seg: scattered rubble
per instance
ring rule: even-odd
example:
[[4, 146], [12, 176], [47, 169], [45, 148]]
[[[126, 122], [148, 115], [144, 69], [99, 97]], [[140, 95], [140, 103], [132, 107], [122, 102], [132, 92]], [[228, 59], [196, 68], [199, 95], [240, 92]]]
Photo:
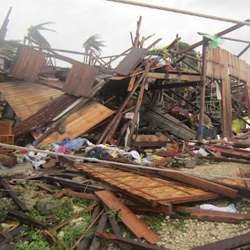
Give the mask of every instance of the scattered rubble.
[[[250, 213], [244, 200], [250, 197], [250, 172], [247, 166], [250, 162], [249, 121], [250, 100], [249, 93], [249, 64], [222, 48], [210, 48], [212, 37], [204, 36], [202, 41], [190, 46], [182, 43], [179, 36], [161, 51], [153, 49], [160, 39], [149, 42], [152, 36], [145, 37], [140, 34], [142, 18], [138, 20], [135, 35], [131, 34], [132, 46], [119, 55], [104, 58], [94, 50], [85, 49], [84, 63], [68, 57], [63, 53], [79, 53], [73, 51], [53, 49], [39, 31], [41, 24], [31, 28], [23, 44], [5, 40], [10, 9], [0, 31], [0, 48], [12, 47], [16, 55], [0, 70], [0, 207], [0, 249], [10, 246], [16, 249], [107, 249], [115, 246], [121, 249], [203, 249], [234, 249], [240, 246], [249, 246]], [[211, 162], [234, 162], [246, 167], [237, 167], [233, 175], [227, 170], [211, 175]], [[160, 229], [154, 230], [154, 223], [147, 224], [147, 216], [160, 216]], [[243, 22], [216, 34], [218, 38], [245, 25]], [[69, 70], [56, 65], [57, 59], [73, 64]], [[207, 163], [206, 171], [198, 171], [194, 167], [201, 163]], [[203, 45], [203, 51], [201, 55], [193, 49]], [[218, 204], [226, 199], [227, 205]]]

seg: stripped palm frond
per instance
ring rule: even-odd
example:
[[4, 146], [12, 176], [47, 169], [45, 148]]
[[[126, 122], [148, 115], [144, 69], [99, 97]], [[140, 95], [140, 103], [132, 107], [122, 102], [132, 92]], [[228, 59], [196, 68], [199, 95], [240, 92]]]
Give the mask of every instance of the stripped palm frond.
[[93, 53], [97, 55], [101, 54], [103, 46], [104, 48], [105, 46], [105, 42], [101, 40], [99, 40], [99, 35], [96, 34], [91, 36], [83, 43], [83, 47], [86, 53], [88, 54]]
[[50, 24], [54, 24], [51, 22], [44, 22], [46, 23], [37, 24], [39, 25], [32, 26], [28, 29], [28, 33], [27, 38], [31, 43], [33, 42], [40, 46], [42, 48], [49, 48], [51, 47], [49, 43], [45, 37], [39, 32], [42, 30], [43, 30], [55, 32], [55, 31], [43, 26]]

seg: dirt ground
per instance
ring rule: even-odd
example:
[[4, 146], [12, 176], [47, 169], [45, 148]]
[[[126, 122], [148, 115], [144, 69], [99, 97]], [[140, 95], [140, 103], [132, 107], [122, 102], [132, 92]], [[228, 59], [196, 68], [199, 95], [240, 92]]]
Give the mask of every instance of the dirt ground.
[[[250, 222], [243, 222], [239, 224], [220, 223], [208, 222], [204, 222], [192, 219], [169, 219], [167, 216], [161, 223], [161, 228], [158, 232], [161, 238], [160, 245], [172, 250], [187, 250], [193, 247], [203, 245], [217, 241], [250, 232]], [[207, 163], [197, 166], [192, 169], [184, 169], [185, 172], [197, 174], [205, 177], [226, 176], [235, 177], [239, 172], [239, 168], [245, 171], [250, 171], [250, 165], [228, 162], [221, 162], [219, 163]], [[228, 200], [217, 200], [219, 201], [207, 202], [219, 206], [225, 206], [231, 203], [235, 204], [236, 207], [239, 212], [250, 212], [250, 200], [243, 200], [235, 202]]]

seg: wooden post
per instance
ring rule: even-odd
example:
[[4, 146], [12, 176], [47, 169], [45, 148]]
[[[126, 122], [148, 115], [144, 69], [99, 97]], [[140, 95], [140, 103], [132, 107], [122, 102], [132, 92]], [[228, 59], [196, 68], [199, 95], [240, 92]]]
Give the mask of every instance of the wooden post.
[[200, 141], [202, 141], [203, 137], [203, 128], [204, 122], [205, 104], [206, 85], [207, 77], [206, 79], [207, 65], [207, 55], [208, 39], [204, 37], [203, 39], [202, 56], [202, 68], [201, 81], [202, 83], [200, 97], [200, 108], [199, 121], [199, 125], [198, 132], [199, 130], [198, 139]]

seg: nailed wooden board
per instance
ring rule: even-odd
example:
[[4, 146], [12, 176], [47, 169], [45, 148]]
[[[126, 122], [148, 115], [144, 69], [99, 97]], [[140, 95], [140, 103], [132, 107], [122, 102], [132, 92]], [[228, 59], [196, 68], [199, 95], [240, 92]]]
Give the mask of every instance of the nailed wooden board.
[[46, 105], [50, 103], [55, 98], [63, 94], [60, 90], [58, 90], [39, 84], [28, 82], [20, 82], [16, 83], [12, 82], [2, 82], [0, 85], [0, 92], [12, 108], [18, 117], [23, 120], [29, 117], [34, 114]]
[[88, 97], [92, 95], [92, 88], [94, 84], [97, 72], [97, 70], [95, 67], [87, 65], [80, 63], [74, 63], [67, 77], [63, 90], [67, 93], [76, 96], [80, 97], [78, 96]]
[[175, 181], [168, 181], [155, 177], [149, 177], [138, 174], [100, 166], [96, 166], [92, 164], [76, 165], [75, 168], [88, 174], [93, 177], [106, 183], [117, 188], [144, 200], [163, 205], [170, 205], [168, 203], [177, 204], [194, 201], [200, 201], [213, 199], [218, 197], [216, 194], [208, 192], [195, 188], [190, 187]]
[[42, 69], [46, 64], [46, 59], [44, 54], [40, 51], [35, 50], [31, 48], [25, 47], [20, 47], [18, 50], [18, 54], [17, 59], [13, 67], [11, 72], [12, 76], [18, 79], [30, 81], [34, 81], [38, 79], [38, 76]]
[[113, 114], [113, 111], [103, 105], [96, 102], [91, 102], [83, 107], [78, 111], [73, 113], [67, 117], [63, 123], [63, 124], [65, 131], [63, 134], [58, 133], [60, 132], [55, 132], [51, 134], [45, 139], [40, 143], [42, 144], [46, 144], [51, 143], [56, 141], [60, 141], [67, 138], [72, 139], [77, 137], [84, 133]]
[[118, 65], [115, 70], [116, 73], [122, 75], [129, 75], [134, 68], [142, 61], [145, 56], [147, 52], [147, 50], [142, 48], [133, 48], [129, 53]]

